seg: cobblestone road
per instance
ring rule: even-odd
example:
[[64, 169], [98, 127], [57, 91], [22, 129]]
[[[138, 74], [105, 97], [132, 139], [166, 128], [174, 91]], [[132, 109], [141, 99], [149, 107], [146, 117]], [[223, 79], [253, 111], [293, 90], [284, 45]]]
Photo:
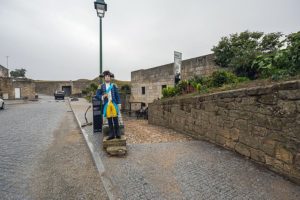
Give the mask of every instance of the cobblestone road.
[[[300, 187], [257, 164], [240, 156], [235, 153], [203, 141], [190, 141], [152, 144], [132, 144], [128, 146], [129, 150], [128, 155], [123, 158], [109, 157], [101, 150], [101, 134], [92, 134], [92, 127], [86, 127], [85, 130], [89, 135], [89, 141], [93, 143], [95, 148], [94, 151], [98, 151], [106, 170], [103, 175], [109, 180], [111, 187], [110, 192], [118, 199], [184, 199], [188, 200], [193, 199], [197, 200], [206, 199], [255, 199], [286, 200], [291, 199], [300, 200]], [[83, 121], [83, 113], [88, 105], [83, 100], [71, 104], [80, 121]], [[91, 120], [91, 111], [87, 116]]]
[[[97, 177], [98, 175], [82, 136], [80, 135], [72, 114], [67, 103], [63, 101], [55, 101], [48, 97], [44, 97], [41, 101], [32, 103], [15, 105], [8, 105], [6, 109], [0, 112], [0, 200], [13, 199], [50, 199], [59, 199], [64, 196], [64, 199], [76, 199], [76, 187], [69, 183], [68, 180], [72, 183], [79, 185], [85, 184], [76, 179], [88, 181], [92, 184], [94, 179], [91, 176]], [[81, 191], [80, 197], [93, 193], [93, 187], [89, 187], [89, 191]], [[97, 181], [98, 187], [96, 192], [103, 192], [99, 181]], [[64, 126], [61, 123], [65, 121], [70, 126]], [[102, 195], [99, 199], [107, 199], [106, 195]], [[68, 167], [68, 162], [72, 165]], [[80, 156], [84, 156], [83, 160]], [[81, 172], [81, 177], [78, 171]], [[33, 190], [32, 185], [35, 185]]]
[[42, 150], [46, 149], [47, 145], [51, 143], [53, 138], [52, 132], [58, 127], [61, 120], [67, 109], [64, 102], [57, 102], [48, 100], [50, 102], [44, 100], [40, 102], [27, 104], [14, 105], [10, 105], [4, 110], [0, 112], [0, 195], [4, 199], [27, 199], [31, 196], [28, 193], [28, 185], [30, 177], [33, 168], [36, 164], [39, 154]]

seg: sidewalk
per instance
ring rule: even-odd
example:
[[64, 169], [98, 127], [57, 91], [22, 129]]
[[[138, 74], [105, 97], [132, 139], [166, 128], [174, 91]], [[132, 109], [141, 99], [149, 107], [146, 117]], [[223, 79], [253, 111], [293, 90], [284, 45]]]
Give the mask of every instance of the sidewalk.
[[6, 106], [7, 105], [12, 105], [19, 104], [28, 103], [28, 100], [4, 100]]
[[[151, 126], [144, 121], [128, 121], [124, 120], [125, 126], [125, 136], [128, 132], [133, 137], [139, 138], [134, 135], [142, 132], [148, 135], [155, 131], [155, 138], [160, 138], [170, 134], [172, 139], [162, 140], [151, 140], [147, 143], [141, 144], [133, 144], [138, 139], [131, 139], [132, 143], [128, 145], [128, 155], [122, 158], [110, 157], [102, 150], [101, 138], [101, 134], [93, 134], [91, 125], [82, 129], [84, 136], [91, 151], [102, 181], [108, 194], [110, 199], [177, 199], [265, 199], [279, 200], [284, 199], [300, 199], [300, 187], [288, 181], [276, 174], [232, 152], [206, 142], [192, 140], [181, 135], [175, 136], [179, 133], [161, 127]], [[83, 99], [79, 99], [79, 101], [70, 103], [80, 125], [84, 122], [84, 113], [90, 104]], [[92, 110], [90, 110], [87, 115], [89, 122], [92, 120]]]

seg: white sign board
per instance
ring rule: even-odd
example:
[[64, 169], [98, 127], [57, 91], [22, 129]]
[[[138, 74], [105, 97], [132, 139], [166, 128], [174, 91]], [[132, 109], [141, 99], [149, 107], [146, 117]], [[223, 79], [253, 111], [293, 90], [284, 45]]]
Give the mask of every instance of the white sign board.
[[174, 71], [175, 75], [178, 74], [180, 74], [181, 70], [182, 57], [182, 53], [174, 51]]

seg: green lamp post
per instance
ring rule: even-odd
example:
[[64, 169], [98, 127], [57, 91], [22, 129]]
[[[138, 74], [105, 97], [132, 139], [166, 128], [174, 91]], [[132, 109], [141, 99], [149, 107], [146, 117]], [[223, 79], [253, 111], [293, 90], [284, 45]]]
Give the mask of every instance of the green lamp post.
[[102, 72], [103, 68], [102, 63], [103, 63], [102, 56], [102, 19], [105, 15], [105, 13], [107, 10], [107, 4], [103, 1], [105, 0], [97, 0], [94, 2], [94, 6], [97, 12], [97, 14], [100, 19], [100, 75], [101, 75], [103, 71]]

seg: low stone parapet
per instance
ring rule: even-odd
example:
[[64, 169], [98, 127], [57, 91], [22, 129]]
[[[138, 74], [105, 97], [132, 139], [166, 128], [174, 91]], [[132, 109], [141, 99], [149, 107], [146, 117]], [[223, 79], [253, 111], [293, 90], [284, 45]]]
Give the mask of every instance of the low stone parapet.
[[281, 83], [268, 86], [242, 89], [192, 97], [181, 97], [166, 99], [160, 101], [156, 101], [149, 105], [149, 124], [159, 125], [174, 129], [198, 139], [209, 141], [235, 151], [244, 156], [252, 159], [259, 163], [264, 164], [270, 169], [286, 176], [295, 182], [300, 183], [300, 80]]

